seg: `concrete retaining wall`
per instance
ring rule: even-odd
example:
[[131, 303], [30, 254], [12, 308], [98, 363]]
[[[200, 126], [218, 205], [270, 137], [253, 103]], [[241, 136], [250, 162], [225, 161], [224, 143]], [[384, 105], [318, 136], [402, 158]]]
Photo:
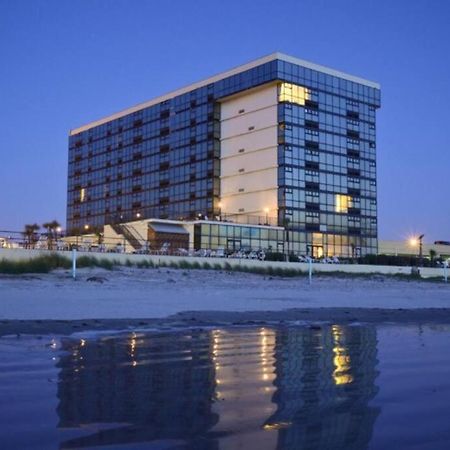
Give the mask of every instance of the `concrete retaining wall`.
[[[146, 260], [151, 261], [155, 264], [185, 261], [191, 263], [196, 262], [200, 264], [207, 262], [210, 264], [220, 264], [223, 268], [227, 262], [232, 266], [262, 267], [287, 268], [300, 270], [306, 272], [308, 271], [308, 263], [264, 261], [243, 259], [223, 258], [191, 257], [147, 255], [87, 252], [77, 251], [78, 257], [84, 256], [88, 256], [110, 260], [125, 264], [127, 260], [133, 263]], [[401, 266], [364, 265], [354, 264], [329, 264], [313, 263], [313, 273], [328, 272], [340, 272], [352, 274], [382, 274], [391, 275], [400, 274], [407, 275], [411, 274], [411, 267]], [[17, 261], [24, 260], [54, 253], [71, 259], [71, 252], [65, 251], [60, 251], [17, 249], [0, 249], [0, 260], [4, 259]], [[423, 278], [436, 277], [444, 277], [444, 269], [438, 268], [420, 268], [420, 272]]]

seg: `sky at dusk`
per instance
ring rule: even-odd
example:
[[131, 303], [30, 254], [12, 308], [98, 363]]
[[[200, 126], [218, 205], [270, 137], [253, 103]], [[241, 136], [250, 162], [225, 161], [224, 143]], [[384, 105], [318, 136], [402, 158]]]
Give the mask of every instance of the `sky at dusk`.
[[425, 241], [450, 240], [450, 0], [166, 0], [0, 0], [0, 189], [1, 195], [0, 230], [22, 230], [25, 223], [41, 223], [55, 219], [65, 224], [68, 133], [70, 129], [270, 53], [278, 51], [381, 83], [382, 105], [377, 117], [379, 238], [401, 240], [414, 233], [426, 233]]

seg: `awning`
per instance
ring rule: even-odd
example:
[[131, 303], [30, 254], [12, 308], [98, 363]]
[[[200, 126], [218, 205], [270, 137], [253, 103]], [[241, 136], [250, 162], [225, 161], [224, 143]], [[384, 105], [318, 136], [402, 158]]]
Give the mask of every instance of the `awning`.
[[165, 223], [160, 223], [150, 222], [148, 225], [154, 232], [159, 233], [165, 233], [182, 234], [187, 235], [190, 233], [189, 232], [185, 230], [183, 226], [175, 224]]

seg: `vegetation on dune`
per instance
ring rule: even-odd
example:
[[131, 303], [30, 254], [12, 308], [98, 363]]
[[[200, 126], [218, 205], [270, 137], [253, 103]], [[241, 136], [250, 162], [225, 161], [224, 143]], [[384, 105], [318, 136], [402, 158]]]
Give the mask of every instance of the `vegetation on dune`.
[[4, 259], [0, 260], [0, 273], [11, 274], [38, 273], [47, 273], [58, 268], [71, 268], [71, 262], [68, 258], [55, 254], [48, 255], [31, 258], [27, 260], [17, 261]]
[[[308, 275], [307, 271], [303, 271], [294, 267], [276, 267], [269, 265], [247, 265], [243, 262], [233, 265], [226, 261], [222, 264], [217, 261], [206, 262], [188, 261], [184, 259], [168, 261], [162, 260], [140, 259], [135, 262], [128, 258], [123, 262], [109, 259], [83, 255], [77, 258], [77, 268], [96, 267], [112, 270], [117, 266], [133, 267], [144, 269], [165, 267], [174, 269], [191, 270], [210, 270], [230, 272], [242, 272], [277, 277], [304, 277]], [[42, 273], [47, 273], [57, 268], [69, 269], [73, 266], [70, 258], [54, 253], [21, 261], [5, 260], [0, 260], [0, 273], [9, 274]], [[314, 277], [362, 278], [367, 279], [377, 277], [382, 277], [406, 280], [442, 281], [442, 277], [422, 278], [417, 273], [405, 274], [394, 274], [386, 275], [379, 273], [352, 273], [341, 271], [337, 265], [336, 270], [325, 272], [315, 272]]]

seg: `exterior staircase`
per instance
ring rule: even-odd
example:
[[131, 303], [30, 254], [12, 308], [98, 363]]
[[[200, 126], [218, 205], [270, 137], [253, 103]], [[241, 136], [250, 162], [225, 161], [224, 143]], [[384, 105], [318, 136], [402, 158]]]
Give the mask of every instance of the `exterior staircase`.
[[111, 228], [119, 235], [123, 236], [128, 244], [136, 251], [142, 249], [146, 241], [146, 240], [135, 228], [135, 227], [130, 224], [110, 224]]

